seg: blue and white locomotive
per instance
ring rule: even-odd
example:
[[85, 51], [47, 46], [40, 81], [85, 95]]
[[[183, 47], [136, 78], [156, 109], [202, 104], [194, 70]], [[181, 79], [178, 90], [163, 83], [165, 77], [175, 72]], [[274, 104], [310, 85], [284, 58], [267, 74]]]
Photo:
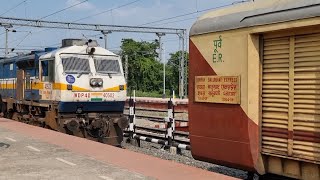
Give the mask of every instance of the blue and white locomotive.
[[119, 145], [123, 138], [123, 134], [122, 130], [128, 126], [128, 119], [123, 116], [123, 112], [126, 99], [126, 84], [120, 57], [113, 53], [101, 47], [98, 47], [96, 41], [75, 39], [66, 39], [62, 41], [62, 48], [47, 48], [42, 51], [33, 51], [29, 54], [3, 59], [0, 60], [0, 91], [2, 98], [3, 111], [7, 117], [17, 120], [40, 125], [62, 132], [87, 138], [114, 145]]

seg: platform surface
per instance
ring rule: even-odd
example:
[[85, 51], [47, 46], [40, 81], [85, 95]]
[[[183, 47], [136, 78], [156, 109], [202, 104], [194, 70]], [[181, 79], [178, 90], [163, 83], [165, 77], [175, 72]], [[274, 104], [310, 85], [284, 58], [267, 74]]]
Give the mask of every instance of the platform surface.
[[192, 179], [203, 180], [208, 179], [213, 180], [217, 179], [221, 180], [234, 178], [192, 167], [177, 163], [141, 154], [76, 137], [10, 120], [0, 118], [0, 179], [25, 179], [66, 179], [70, 180], [93, 179], [120, 180], [124, 179], [128, 180], [135, 179], [184, 179], [182, 180]]

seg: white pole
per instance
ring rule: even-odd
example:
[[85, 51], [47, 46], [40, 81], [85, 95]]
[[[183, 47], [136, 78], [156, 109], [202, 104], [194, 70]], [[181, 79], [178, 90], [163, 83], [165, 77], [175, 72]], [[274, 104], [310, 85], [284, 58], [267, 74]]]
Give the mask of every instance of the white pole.
[[166, 34], [163, 33], [156, 33], [159, 38], [159, 58], [161, 62], [162, 60], [163, 64], [163, 97], [164, 99], [166, 95], [165, 92], [165, 63], [163, 57], [163, 47], [162, 38], [160, 38]]
[[134, 102], [136, 102], [136, 91], [134, 89], [133, 92]]

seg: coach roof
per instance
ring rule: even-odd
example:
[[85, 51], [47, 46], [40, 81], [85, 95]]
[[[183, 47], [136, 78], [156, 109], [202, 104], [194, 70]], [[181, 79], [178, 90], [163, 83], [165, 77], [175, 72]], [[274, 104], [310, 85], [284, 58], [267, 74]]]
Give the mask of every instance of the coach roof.
[[208, 33], [242, 28], [260, 25], [264, 25], [268, 24], [284, 22], [301, 19], [316, 17], [320, 16], [320, 0], [255, 0], [257, 1], [243, 3], [225, 8], [219, 9], [208, 13], [199, 18], [192, 27], [190, 31], [190, 36]]

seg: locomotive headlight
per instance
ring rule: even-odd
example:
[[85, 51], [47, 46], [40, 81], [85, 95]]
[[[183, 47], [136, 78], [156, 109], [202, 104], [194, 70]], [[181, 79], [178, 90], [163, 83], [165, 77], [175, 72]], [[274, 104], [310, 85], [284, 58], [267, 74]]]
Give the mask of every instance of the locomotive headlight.
[[98, 80], [97, 78], [97, 86], [101, 87], [103, 85], [103, 81], [100, 77]]
[[95, 79], [91, 79], [90, 81], [90, 85], [93, 86], [97, 85], [96, 84], [96, 80]]
[[100, 78], [94, 78], [90, 79], [90, 85], [93, 87], [101, 87], [103, 84], [103, 80]]

